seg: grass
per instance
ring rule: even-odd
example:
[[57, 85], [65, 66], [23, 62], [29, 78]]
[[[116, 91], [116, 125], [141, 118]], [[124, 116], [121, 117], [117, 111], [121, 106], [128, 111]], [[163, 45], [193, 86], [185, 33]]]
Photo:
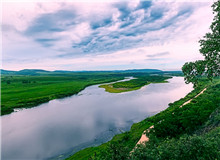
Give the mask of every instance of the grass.
[[[150, 77], [151, 73], [139, 72], [118, 72], [114, 71], [110, 72], [107, 71], [103, 72], [94, 71], [94, 72], [51, 72], [45, 71], [27, 70], [22, 72], [22, 76], [20, 72], [15, 71], [9, 74], [5, 74], [1, 75], [1, 115], [9, 114], [14, 111], [15, 108], [23, 108], [34, 107], [38, 105], [49, 101], [54, 99], [66, 97], [71, 95], [76, 94], [88, 86], [98, 84], [112, 82], [124, 79], [124, 77], [128, 77], [132, 76], [140, 78], [139, 81], [145, 77]], [[158, 73], [159, 76], [153, 76], [167, 79], [163, 77], [163, 71]], [[174, 74], [171, 71], [170, 75]], [[121, 84], [126, 84], [125, 82]], [[131, 88], [132, 90], [136, 88]]]
[[165, 80], [172, 77], [156, 76], [141, 76], [134, 79], [133, 79], [129, 81], [119, 82], [108, 84], [101, 85], [98, 87], [105, 88], [105, 91], [112, 93], [118, 93], [131, 91], [140, 89], [142, 87], [151, 83], [163, 83], [167, 82]]
[[[155, 150], [161, 153], [161, 157], [165, 155], [166, 151], [166, 142], [170, 148], [178, 151], [184, 150], [184, 145], [182, 145], [183, 142], [192, 144], [184, 144], [191, 149], [196, 147], [194, 142], [198, 141], [200, 146], [209, 145], [217, 145], [210, 142], [213, 140], [205, 140], [206, 135], [201, 135], [190, 136], [195, 133], [201, 130], [206, 130], [210, 131], [210, 134], [206, 132], [211, 138], [212, 132], [217, 126], [213, 127], [213, 124], [219, 124], [219, 114], [215, 114], [217, 109], [219, 112], [220, 104], [220, 79], [215, 79], [212, 83], [205, 80], [200, 80], [200, 84], [191, 92], [185, 97], [173, 103], [170, 103], [168, 108], [161, 112], [138, 123], [133, 124], [129, 132], [127, 132], [114, 136], [112, 140], [99, 146], [95, 147], [91, 147], [80, 151], [71, 156], [66, 160], [70, 160], [107, 159], [129, 159], [130, 155], [130, 152], [134, 147], [140, 138], [144, 130], [148, 129], [150, 126], [154, 125], [155, 127], [151, 131], [149, 137], [155, 137], [151, 145], [156, 147], [151, 148], [150, 152], [145, 149], [141, 149], [134, 153], [133, 159], [137, 159], [138, 156], [147, 154], [154, 153]], [[183, 103], [194, 97], [204, 89], [207, 86], [207, 90], [202, 94], [196, 98], [190, 103], [180, 108]], [[214, 131], [219, 136], [219, 127]], [[157, 147], [161, 145], [165, 147], [160, 150]], [[219, 147], [217, 152], [219, 152], [220, 148]], [[179, 157], [178, 152], [175, 152]], [[204, 149], [211, 149], [209, 147]], [[212, 127], [210, 130], [210, 125]], [[157, 157], [155, 158], [162, 159]], [[154, 158], [152, 154], [153, 160]]]
[[27, 75], [29, 76], [19, 75], [9, 75], [11, 76], [2, 75], [1, 84], [1, 115], [12, 113], [14, 108], [23, 108], [32, 107], [42, 103], [47, 102], [52, 99], [61, 98], [75, 94], [76, 94], [82, 90], [87, 86], [97, 84], [109, 82], [120, 80], [124, 78], [124, 76], [119, 74], [114, 74], [96, 73], [91, 74], [89, 73], [79, 74], [73, 73], [75, 74], [69, 74], [47, 75], [41, 75], [35, 76]]
[[[142, 86], [141, 87], [131, 88], [114, 88], [112, 84], [107, 84], [105, 85], [101, 85], [98, 87], [103, 88], [104, 88], [106, 92], [113, 93], [118, 93], [127, 92], [140, 89]], [[149, 82], [148, 84], [150, 84]], [[145, 85], [147, 85], [146, 83]]]

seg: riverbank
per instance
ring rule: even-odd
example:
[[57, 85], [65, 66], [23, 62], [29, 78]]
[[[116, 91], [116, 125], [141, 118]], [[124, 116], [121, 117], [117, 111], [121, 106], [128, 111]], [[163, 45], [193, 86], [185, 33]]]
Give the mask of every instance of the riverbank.
[[36, 106], [54, 99], [62, 98], [70, 96], [78, 93], [87, 87], [96, 84], [112, 82], [124, 79], [123, 75], [96, 74], [94, 74], [75, 74], [55, 75], [51, 75], [29, 76], [14, 75], [6, 76], [2, 76], [1, 91], [1, 115], [13, 113], [14, 109], [36, 107]]
[[130, 80], [131, 81], [119, 82], [113, 83], [101, 85], [98, 87], [103, 88], [104, 88], [106, 92], [113, 93], [119, 93], [132, 91], [137, 90], [143, 87], [144, 86], [148, 85], [152, 83], [167, 83], [166, 79], [172, 78], [170, 77], [163, 77], [153, 76], [149, 76], [147, 77], [140, 77]]
[[[41, 104], [49, 101], [55, 99], [67, 97], [78, 93], [87, 87], [92, 85], [113, 82], [124, 79], [124, 77], [138, 77], [138, 83], [140, 79], [144, 79], [147, 77], [156, 77], [156, 79], [166, 79], [162, 72], [156, 76], [152, 76], [147, 72], [87, 72], [83, 72], [67, 73], [63, 72], [59, 73], [54, 72], [52, 73], [44, 73], [40, 72], [39, 74], [33, 75], [18, 75], [14, 74], [6, 75], [2, 75], [1, 82], [1, 115], [10, 114], [16, 109], [28, 108], [35, 107]], [[141, 82], [141, 85], [132, 87], [131, 86], [129, 90], [139, 89], [143, 85]], [[114, 83], [114, 86], [128, 84], [125, 82]], [[170, 73], [171, 76], [174, 73]], [[166, 77], [168, 76], [166, 73]], [[132, 83], [133, 81], [129, 82]], [[131, 84], [134, 85], [135, 83]]]
[[[218, 78], [212, 83], [205, 80], [201, 80], [197, 88], [195, 89], [186, 96], [175, 102], [168, 105], [170, 107], [154, 116], [148, 118], [138, 123], [133, 124], [129, 132], [126, 132], [115, 136], [112, 140], [97, 147], [91, 147], [78, 152], [72, 156], [66, 159], [71, 160], [75, 159], [80, 160], [95, 159], [100, 159], [108, 157], [117, 156], [122, 158], [130, 156], [130, 152], [135, 146], [144, 131], [151, 126], [155, 127], [150, 131], [151, 137], [157, 137], [161, 143], [168, 138], [174, 138], [173, 142], [178, 142], [178, 138], [185, 134], [191, 134], [195, 132], [203, 126], [208, 121], [211, 114], [219, 107], [220, 99], [220, 80]], [[186, 102], [194, 97], [196, 97], [190, 103], [184, 105], [184, 107], [180, 107]], [[205, 89], [203, 88], [207, 88], [204, 93], [197, 97], [196, 96]], [[136, 150], [134, 154], [138, 155], [137, 154]]]
[[[147, 130], [144, 131], [140, 139], [137, 143], [136, 146], [139, 145], [144, 144], [149, 141], [149, 137], [147, 137], [147, 135], [150, 131], [153, 127], [154, 129], [154, 126], [149, 127]], [[187, 104], [188, 104], [193, 100], [199, 96], [204, 93], [204, 90], [205, 92], [207, 88], [204, 88], [201, 92], [191, 99], [187, 101], [179, 107], [181, 108]]]

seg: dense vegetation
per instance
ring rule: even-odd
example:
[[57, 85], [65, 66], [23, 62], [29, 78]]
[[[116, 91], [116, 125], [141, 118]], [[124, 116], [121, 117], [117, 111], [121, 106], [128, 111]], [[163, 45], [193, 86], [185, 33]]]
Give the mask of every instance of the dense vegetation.
[[[220, 137], [219, 139], [220, 129], [219, 127], [220, 123], [220, 79], [215, 79], [212, 83], [204, 79], [199, 81], [199, 85], [190, 93], [185, 97], [173, 103], [169, 104], [169, 108], [153, 116], [133, 125], [130, 131], [116, 136], [110, 141], [97, 147], [91, 147], [81, 151], [68, 158], [68, 160], [73, 159], [93, 159], [104, 160], [113, 159], [117, 160], [122, 159], [153, 159], [151, 160], [160, 159], [201, 159], [218, 159], [220, 152]], [[151, 129], [148, 135], [150, 137], [150, 141], [143, 145], [138, 146], [133, 152], [131, 152], [144, 131], [154, 124], [154, 129]], [[187, 104], [180, 108], [181, 104], [193, 98], [190, 104]], [[206, 87], [207, 89], [205, 92], [199, 96], [195, 98], [194, 97]]]
[[[26, 70], [17, 71], [13, 71], [1, 70], [1, 115], [12, 113], [15, 108], [23, 108], [32, 107], [42, 103], [47, 102], [52, 99], [61, 98], [75, 94], [82, 90], [86, 87], [90, 85], [103, 83], [115, 81], [123, 79], [128, 76], [136, 76], [134, 77], [142, 76], [146, 76], [152, 73], [156, 73], [161, 75], [165, 74], [159, 70], [139, 70], [117, 71], [104, 71], [82, 72], [60, 71], [56, 71], [34, 70], [30, 70], [26, 69]], [[175, 74], [182, 74], [179, 72], [175, 72]], [[173, 74], [172, 73], [167, 74]]]
[[161, 141], [156, 138], [151, 138], [151, 139], [146, 145], [142, 145], [138, 146], [132, 155], [130, 159], [137, 160], [149, 159], [156, 160], [168, 160], [172, 159], [173, 160], [177, 159], [186, 160], [195, 160], [199, 159], [204, 160], [215, 160], [219, 159], [220, 155], [220, 137], [219, 135], [220, 131], [220, 127], [217, 127], [210, 132], [200, 135], [195, 135], [197, 134], [191, 135], [185, 134], [178, 139], [172, 138], [174, 139], [168, 139], [161, 142]]
[[134, 77], [136, 78], [129, 81], [119, 82], [104, 85], [100, 85], [100, 87], [105, 88], [106, 91], [112, 93], [118, 93], [130, 91], [140, 89], [142, 87], [151, 83], [159, 83], [166, 82], [165, 80], [172, 77], [166, 76], [157, 76], [149, 75], [141, 76], [139, 75], [138, 77]]

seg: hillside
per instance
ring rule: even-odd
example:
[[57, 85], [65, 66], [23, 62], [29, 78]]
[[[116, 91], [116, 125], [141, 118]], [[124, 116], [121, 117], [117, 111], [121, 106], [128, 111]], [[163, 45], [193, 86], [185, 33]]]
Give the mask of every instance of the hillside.
[[[60, 70], [50, 71], [39, 69], [25, 69], [17, 71], [13, 71], [9, 70], [0, 69], [1, 74], [4, 75], [33, 75], [50, 74], [58, 74], [75, 73], [158, 73], [163, 72], [162, 70], [154, 69], [139, 69], [121, 70], [116, 70], [94, 71], [72, 71]], [[168, 73], [181, 73], [181, 71], [173, 71], [169, 72], [168, 70]], [[164, 73], [166, 73], [165, 71]]]

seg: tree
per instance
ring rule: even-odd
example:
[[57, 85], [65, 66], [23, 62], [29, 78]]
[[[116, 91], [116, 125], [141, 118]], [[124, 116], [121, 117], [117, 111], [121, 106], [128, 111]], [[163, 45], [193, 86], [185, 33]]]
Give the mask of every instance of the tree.
[[106, 149], [100, 151], [100, 153], [98, 154], [94, 153], [96, 154], [92, 157], [90, 157], [94, 160], [125, 160], [129, 159], [129, 150], [130, 152], [129, 148], [124, 145], [123, 141], [113, 141], [108, 144]]
[[205, 76], [210, 80], [220, 75], [220, 0], [218, 0], [212, 5], [214, 17], [213, 21], [210, 27], [211, 31], [210, 33], [206, 33], [206, 35], [199, 41], [200, 45], [200, 53], [204, 56], [204, 60], [198, 60], [194, 62], [188, 62], [183, 65], [182, 70], [184, 74], [186, 83], [190, 83], [191, 82], [194, 84], [196, 84], [199, 77], [201, 76]]
[[7, 80], [6, 83], [9, 84], [11, 83], [11, 80]]

